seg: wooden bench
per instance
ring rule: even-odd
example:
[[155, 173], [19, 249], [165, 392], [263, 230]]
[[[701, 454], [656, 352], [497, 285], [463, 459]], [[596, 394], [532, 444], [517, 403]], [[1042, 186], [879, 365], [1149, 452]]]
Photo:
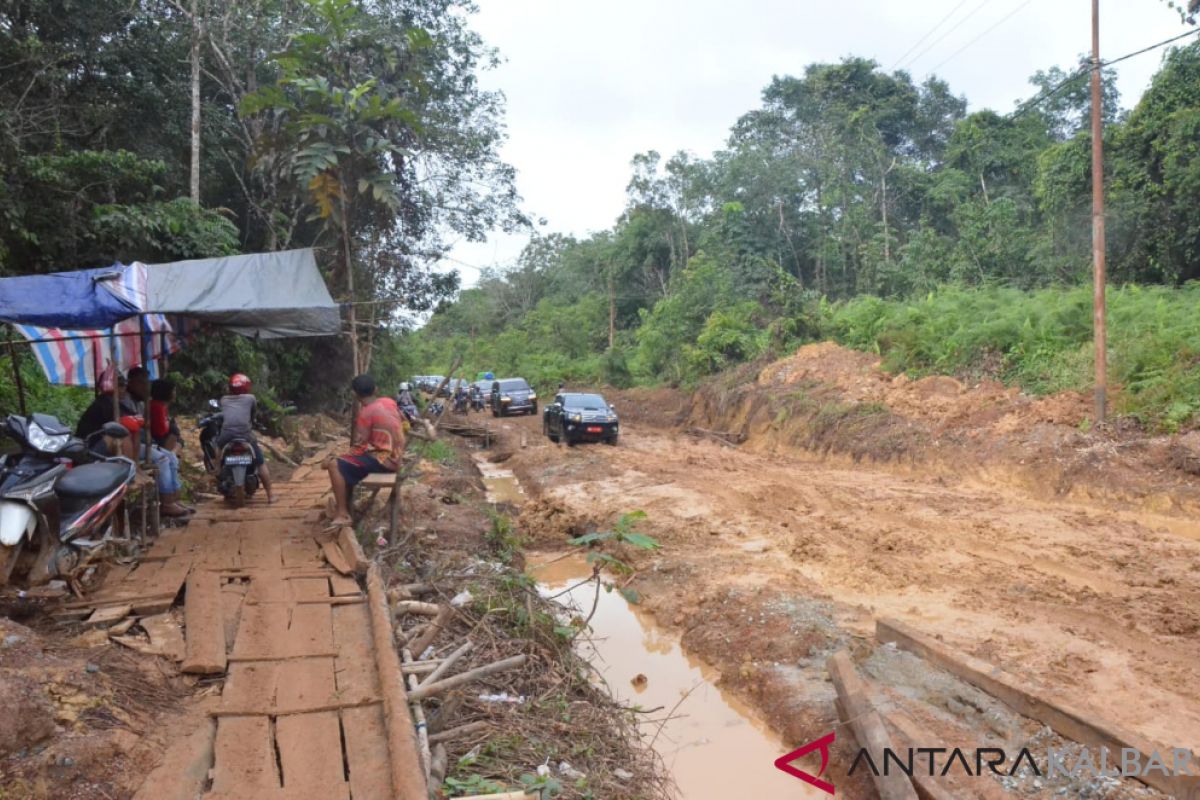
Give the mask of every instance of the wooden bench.
[[412, 474], [413, 465], [403, 465], [396, 473], [373, 473], [366, 476], [356, 487], [365, 489], [368, 493], [366, 500], [362, 505], [364, 509], [369, 508], [373, 503], [375, 498], [382, 489], [391, 489], [388, 499], [389, 513], [389, 531], [388, 540], [390, 544], [395, 543], [399, 524], [399, 517], [401, 502], [401, 489], [403, 481]]

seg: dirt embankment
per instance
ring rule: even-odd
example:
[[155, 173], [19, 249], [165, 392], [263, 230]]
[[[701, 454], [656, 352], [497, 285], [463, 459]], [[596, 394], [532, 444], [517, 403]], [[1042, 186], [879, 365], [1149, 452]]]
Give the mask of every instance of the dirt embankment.
[[751, 365], [715, 378], [694, 394], [687, 409], [678, 415], [678, 426], [730, 432], [745, 440], [747, 449], [768, 454], [817, 453], [847, 461], [881, 463], [956, 480], [967, 479], [986, 485], [996, 483], [1024, 490], [1038, 497], [1096, 501], [1160, 512], [1194, 513], [1200, 509], [1200, 493], [1193, 476], [1200, 473], [1200, 436], [1147, 436], [1128, 418], [1103, 427], [1092, 426], [1090, 400], [1076, 391], [1035, 398], [991, 379], [968, 385], [950, 376], [932, 376], [915, 380], [883, 371], [877, 357], [828, 342], [801, 347], [794, 355], [768, 364]]

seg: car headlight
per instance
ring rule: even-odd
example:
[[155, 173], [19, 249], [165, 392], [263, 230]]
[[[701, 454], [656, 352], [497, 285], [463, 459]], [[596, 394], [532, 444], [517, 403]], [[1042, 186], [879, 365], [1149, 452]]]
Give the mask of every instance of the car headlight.
[[537, 395], [531, 393], [527, 398], [531, 401], [536, 401], [537, 399]]
[[570, 414], [570, 420], [577, 423], [582, 422], [582, 414]]
[[39, 451], [49, 453], [55, 453], [64, 448], [71, 438], [70, 434], [48, 435], [37, 423], [31, 423], [28, 430], [29, 444]]
[[504, 403], [511, 403], [512, 399], [508, 396], [502, 396], [501, 398], [501, 402]]

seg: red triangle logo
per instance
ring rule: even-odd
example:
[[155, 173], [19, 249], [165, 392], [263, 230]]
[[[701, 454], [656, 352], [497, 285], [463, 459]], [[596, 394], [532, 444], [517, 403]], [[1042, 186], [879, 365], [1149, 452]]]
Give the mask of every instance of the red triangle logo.
[[[830, 758], [830, 748], [835, 740], [835, 732], [830, 733], [819, 739], [809, 743], [778, 758], [773, 764], [776, 768], [817, 788], [831, 795], [835, 795], [835, 788], [833, 784], [820, 778], [827, 768]], [[821, 766], [816, 776], [810, 774], [793, 766], [791, 762], [818, 749], [821, 754]]]

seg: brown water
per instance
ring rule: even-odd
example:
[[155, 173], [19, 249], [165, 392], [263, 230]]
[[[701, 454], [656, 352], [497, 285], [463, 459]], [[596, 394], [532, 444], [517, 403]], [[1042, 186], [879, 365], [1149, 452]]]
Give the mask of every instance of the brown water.
[[[643, 716], [649, 720], [668, 720], [664, 723], [643, 725], [642, 729], [671, 771], [683, 800], [718, 800], [829, 797], [774, 768], [773, 761], [789, 750], [753, 710], [715, 685], [720, 673], [683, 652], [677, 637], [657, 627], [648, 614], [627, 603], [619, 593], [600, 591], [598, 608], [591, 622], [592, 640], [580, 645], [580, 652], [603, 676], [616, 698], [626, 705], [661, 710]], [[581, 554], [527, 554], [528, 569], [546, 595], [556, 594], [593, 573]], [[578, 607], [586, 617], [596, 596], [593, 582], [560, 597], [559, 602]]]
[[485, 489], [487, 501], [494, 504], [507, 503], [518, 505], [524, 502], [526, 498], [524, 491], [512, 471], [499, 465], [491, 463], [481, 456], [476, 456], [474, 460], [480, 472]]

